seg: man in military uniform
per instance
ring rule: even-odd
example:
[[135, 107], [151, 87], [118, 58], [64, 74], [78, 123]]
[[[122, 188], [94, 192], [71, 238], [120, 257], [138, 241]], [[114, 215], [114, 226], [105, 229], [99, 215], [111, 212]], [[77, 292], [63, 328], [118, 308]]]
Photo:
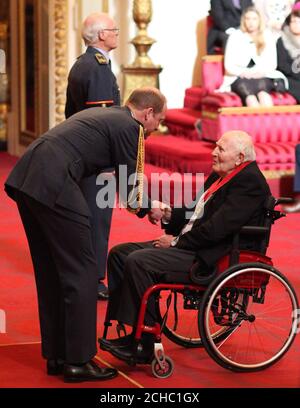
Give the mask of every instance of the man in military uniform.
[[[68, 80], [67, 97], [65, 112], [66, 118], [84, 109], [95, 107], [106, 107], [114, 105], [120, 105], [120, 97], [119, 88], [111, 68], [109, 52], [117, 47], [118, 37], [119, 31], [114, 21], [107, 14], [101, 13], [93, 13], [84, 20], [82, 28], [82, 37], [87, 47], [86, 52], [77, 59], [70, 72]], [[104, 186], [96, 184], [97, 174], [83, 180], [81, 184], [81, 188], [88, 203], [92, 216], [93, 242], [96, 254], [99, 277], [98, 292], [98, 298], [105, 301], [108, 297], [108, 291], [103, 281], [105, 277], [108, 246], [108, 240], [110, 229], [112, 213], [112, 208], [98, 208], [96, 204], [96, 197], [99, 192]], [[114, 169], [104, 169], [105, 173], [111, 173]], [[101, 183], [101, 175], [98, 184]]]
[[[114, 167], [118, 177], [121, 166], [126, 166], [128, 178], [120, 187], [120, 194], [132, 176], [139, 172], [138, 181], [143, 177], [144, 136], [157, 129], [160, 121], [164, 119], [166, 108], [166, 99], [156, 88], [142, 88], [134, 91], [124, 107], [96, 108], [85, 110], [74, 115], [49, 131], [32, 143], [13, 169], [5, 183], [6, 192], [17, 204], [27, 237], [34, 267], [37, 290], [42, 343], [42, 355], [47, 361], [47, 371], [49, 375], [64, 374], [64, 381], [73, 382], [110, 379], [117, 375], [117, 370], [109, 368], [100, 368], [92, 359], [96, 353], [97, 293], [97, 280], [98, 276], [90, 226], [90, 211], [79, 186], [82, 179], [87, 176], [97, 174], [107, 167]], [[136, 193], [132, 185], [128, 185], [129, 194], [123, 193], [123, 197], [129, 204], [131, 211], [142, 217], [147, 214], [152, 223], [158, 222], [162, 215], [161, 210], [157, 208], [150, 209], [147, 197], [142, 194], [143, 183], [139, 183]]]

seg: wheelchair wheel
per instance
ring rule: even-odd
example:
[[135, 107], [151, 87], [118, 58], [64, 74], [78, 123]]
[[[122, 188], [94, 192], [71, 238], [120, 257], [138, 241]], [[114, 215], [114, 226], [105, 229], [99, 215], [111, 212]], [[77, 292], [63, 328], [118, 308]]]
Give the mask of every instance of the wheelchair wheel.
[[[209, 355], [222, 367], [236, 371], [245, 372], [257, 371], [271, 366], [287, 352], [293, 341], [297, 332], [298, 319], [297, 317], [298, 301], [294, 290], [288, 281], [281, 273], [271, 266], [258, 263], [250, 263], [235, 266], [230, 268], [217, 278], [208, 288], [203, 297], [199, 317], [199, 329], [203, 344]], [[220, 327], [226, 327], [232, 330], [223, 342], [217, 344], [214, 340], [214, 334]]]
[[[198, 319], [199, 310], [203, 292], [177, 291], [161, 291], [157, 303], [157, 315], [160, 316], [160, 322], [162, 325], [167, 309], [169, 310], [163, 327], [163, 334], [171, 341], [181, 346], [188, 348], [204, 347], [199, 334]], [[212, 335], [212, 337], [216, 343], [224, 340], [232, 331], [232, 327], [217, 327], [217, 330]], [[170, 303], [168, 308], [168, 302]]]
[[172, 360], [172, 359], [167, 356], [165, 356], [165, 360], [163, 364], [163, 369], [160, 365], [156, 358], [154, 359], [153, 360], [151, 366], [153, 375], [158, 378], [167, 378], [171, 376], [173, 372], [174, 368], [174, 364]]

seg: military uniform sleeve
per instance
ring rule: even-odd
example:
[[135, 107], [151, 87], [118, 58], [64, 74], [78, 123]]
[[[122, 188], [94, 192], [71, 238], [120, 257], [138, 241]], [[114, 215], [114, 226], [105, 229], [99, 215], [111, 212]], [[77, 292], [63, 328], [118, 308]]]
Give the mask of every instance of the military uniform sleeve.
[[104, 65], [96, 64], [92, 72], [88, 81], [86, 100], [86, 107], [105, 106], [110, 106], [116, 103], [114, 100], [114, 78], [113, 74], [107, 64], [102, 64]]
[[75, 111], [76, 113], [76, 107], [74, 102], [70, 91], [69, 86], [67, 88], [67, 95], [65, 109], [65, 115], [66, 119], [70, 117]]

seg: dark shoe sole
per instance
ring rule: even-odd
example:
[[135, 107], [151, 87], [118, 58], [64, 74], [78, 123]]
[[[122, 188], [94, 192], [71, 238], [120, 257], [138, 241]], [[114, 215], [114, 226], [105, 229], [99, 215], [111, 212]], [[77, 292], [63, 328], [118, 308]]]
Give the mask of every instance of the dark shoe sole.
[[47, 375], [51, 376], [55, 376], [63, 374], [64, 368], [64, 363], [62, 362], [53, 362], [56, 360], [48, 360], [47, 363], [46, 372], [47, 370]]
[[105, 344], [101, 344], [99, 341], [99, 346], [101, 350], [106, 351], [110, 351], [110, 347], [108, 346], [103, 345]]
[[130, 365], [141, 364], [151, 364], [152, 361], [154, 357], [153, 353], [151, 356], [147, 357], [142, 357], [136, 356], [131, 355], [133, 356], [126, 358], [128, 357], [121, 356], [117, 353], [115, 353], [114, 349], [109, 349], [111, 350], [108, 350], [113, 356], [125, 362]]
[[115, 347], [119, 348], [123, 348], [128, 347], [131, 343], [131, 339], [129, 340], [128, 338], [127, 340], [123, 342], [125, 344], [122, 344], [122, 337], [119, 337], [121, 338], [117, 339], [121, 341], [121, 343], [117, 344], [106, 344], [105, 341], [107, 339], [103, 339], [99, 338], [98, 341], [100, 349], [105, 351], [109, 351]]
[[52, 376], [57, 376], [63, 374], [63, 367], [60, 369], [47, 369], [47, 375]]
[[91, 381], [103, 381], [112, 379], [116, 377], [117, 377], [118, 373], [114, 374], [113, 375], [101, 378], [92, 378], [94, 377], [86, 378], [74, 377], [64, 378], [64, 382], [67, 383], [75, 383]]

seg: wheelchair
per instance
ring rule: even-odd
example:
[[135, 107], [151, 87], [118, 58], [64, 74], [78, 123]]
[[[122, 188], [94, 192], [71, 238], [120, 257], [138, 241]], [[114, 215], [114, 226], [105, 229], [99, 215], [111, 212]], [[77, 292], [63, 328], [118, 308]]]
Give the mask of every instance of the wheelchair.
[[[153, 375], [158, 378], [168, 378], [175, 368], [172, 359], [165, 354], [161, 338], [162, 333], [171, 341], [186, 348], [203, 347], [212, 359], [221, 366], [227, 369], [239, 372], [250, 372], [262, 370], [272, 365], [282, 358], [294, 341], [299, 325], [298, 313], [299, 305], [295, 291], [285, 276], [274, 267], [271, 259], [266, 254], [269, 243], [272, 223], [286, 214], [275, 210], [276, 206], [291, 200], [284, 198], [276, 199], [270, 196], [265, 204], [265, 214], [263, 226], [244, 226], [234, 238], [231, 253], [223, 257], [217, 264], [214, 279], [208, 286], [200, 285], [197, 281], [196, 267], [191, 269], [190, 276], [167, 273], [165, 282], [150, 287], [143, 296], [135, 333], [135, 352], [131, 360], [126, 362], [134, 367], [138, 362], [136, 358], [142, 333], [151, 333], [155, 335], [153, 358], [151, 365]], [[156, 296], [156, 311], [159, 318], [153, 327], [144, 324], [144, 318], [149, 296]], [[259, 245], [259, 251], [239, 250], [240, 237], [244, 235], [255, 237]], [[103, 337], [106, 338], [110, 321], [105, 320]], [[175, 278], [177, 283], [173, 283]]]

